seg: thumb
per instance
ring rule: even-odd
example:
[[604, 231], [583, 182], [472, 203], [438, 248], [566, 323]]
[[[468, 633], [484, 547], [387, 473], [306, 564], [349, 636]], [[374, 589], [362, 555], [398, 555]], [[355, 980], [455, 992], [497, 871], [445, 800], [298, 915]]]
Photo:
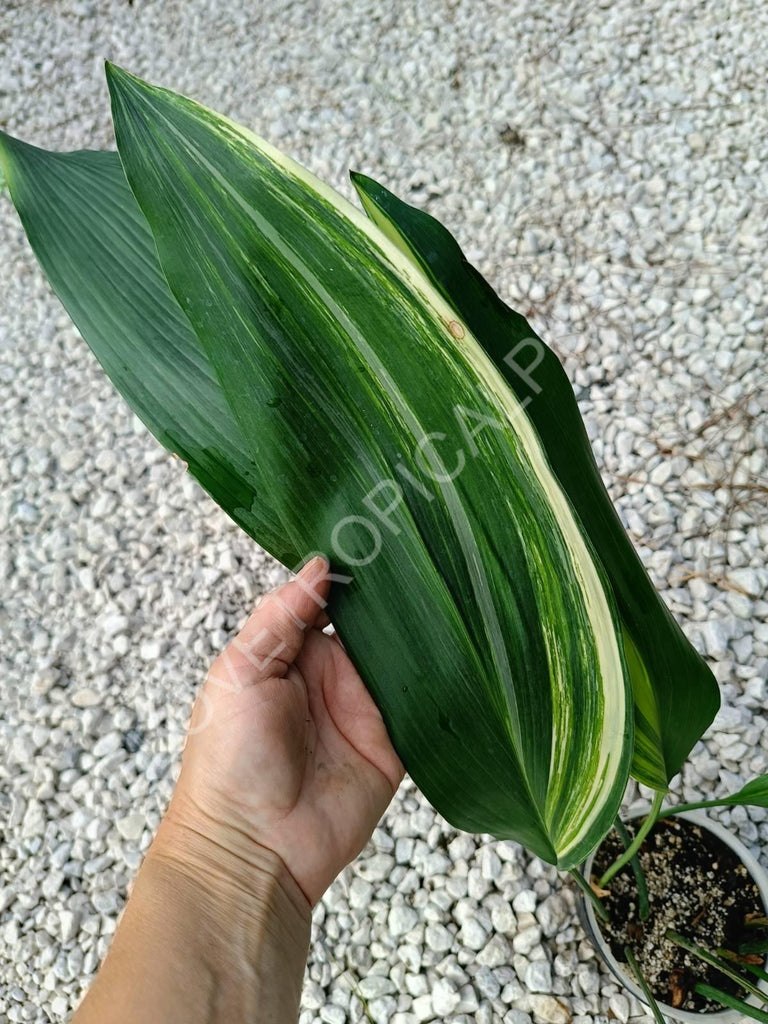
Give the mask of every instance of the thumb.
[[302, 648], [308, 630], [314, 626], [326, 604], [331, 577], [327, 560], [319, 555], [309, 561], [292, 580], [267, 594], [261, 599], [241, 631], [221, 655], [230, 679], [235, 678], [241, 685], [257, 682], [261, 679], [284, 675]]

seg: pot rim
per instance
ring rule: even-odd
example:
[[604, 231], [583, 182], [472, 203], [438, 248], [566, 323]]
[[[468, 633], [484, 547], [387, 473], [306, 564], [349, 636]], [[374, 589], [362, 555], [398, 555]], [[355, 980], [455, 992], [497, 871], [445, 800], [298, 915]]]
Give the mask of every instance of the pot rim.
[[[744, 844], [732, 833], [702, 810], [682, 812], [675, 816], [706, 828], [737, 854], [758, 887], [765, 909], [768, 914], [768, 873]], [[599, 927], [595, 913], [590, 901], [582, 897], [581, 905], [582, 919], [588, 935], [600, 956], [617, 979], [630, 993], [644, 1005], [648, 1005], [646, 998], [634, 978], [615, 958]], [[726, 1010], [707, 1013], [699, 1013], [677, 1009], [657, 1000], [661, 1013], [682, 1024], [740, 1024], [744, 1018], [738, 1010]], [[596, 849], [581, 866], [581, 874], [589, 881]], [[632, 820], [645, 816], [651, 808], [649, 803], [645, 808], [630, 815], [627, 820]], [[768, 984], [760, 981], [758, 986], [768, 993]], [[752, 996], [746, 1001], [752, 1004], [756, 997]]]

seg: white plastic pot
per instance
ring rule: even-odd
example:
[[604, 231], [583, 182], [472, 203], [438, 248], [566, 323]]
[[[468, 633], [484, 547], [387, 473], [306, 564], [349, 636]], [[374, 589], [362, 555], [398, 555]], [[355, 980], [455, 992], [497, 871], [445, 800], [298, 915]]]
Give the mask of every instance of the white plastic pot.
[[[768, 914], [768, 873], [741, 842], [719, 823], [713, 820], [702, 810], [680, 813], [677, 817], [696, 824], [712, 833], [734, 851], [746, 868], [759, 889], [764, 907]], [[647, 1005], [644, 995], [627, 965], [617, 961], [600, 930], [594, 910], [588, 899], [582, 899], [579, 906], [579, 914], [584, 928], [602, 959], [623, 986], [640, 1001]], [[659, 1002], [659, 1007], [664, 1017], [687, 1024], [743, 1024], [745, 1019], [739, 1011], [729, 1010], [707, 1013], [699, 1013], [681, 1010]], [[593, 853], [582, 866], [582, 873], [589, 882], [594, 857]], [[631, 817], [636, 818], [644, 817], [647, 811], [642, 811]], [[759, 987], [768, 992], [768, 986], [761, 982]], [[747, 1002], [756, 1002], [753, 996]]]

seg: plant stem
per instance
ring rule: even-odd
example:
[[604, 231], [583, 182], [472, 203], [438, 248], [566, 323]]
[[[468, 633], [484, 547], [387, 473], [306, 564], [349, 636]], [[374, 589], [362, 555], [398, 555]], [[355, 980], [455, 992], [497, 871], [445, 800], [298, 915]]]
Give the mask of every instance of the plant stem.
[[599, 888], [604, 888], [621, 869], [636, 855], [646, 837], [653, 827], [657, 820], [665, 794], [661, 791], [656, 791], [650, 811], [630, 846], [606, 871], [598, 882]]
[[[638, 856], [634, 855], [630, 862], [635, 878], [638, 894], [639, 917], [641, 921], [646, 921], [650, 913], [649, 899], [646, 881]], [[617, 817], [614, 826], [622, 841], [626, 851], [631, 845], [631, 839], [626, 827], [619, 817]]]
[[610, 917], [607, 910], [593, 890], [590, 884], [576, 868], [572, 868], [569, 872], [593, 907], [597, 916], [606, 923], [610, 921]]
[[682, 804], [672, 807], [666, 808], [658, 814], [657, 820], [661, 820], [682, 812], [727, 805], [730, 801], [727, 799], [715, 799]]
[[657, 1024], [666, 1024], [666, 1023], [653, 994], [639, 967], [636, 959], [630, 947], [626, 946], [624, 951], [627, 962], [632, 970], [647, 1000], [653, 1016]]
[[740, 1011], [743, 1016], [759, 1021], [768, 1022], [768, 1013], [744, 1002], [714, 987], [699, 982], [694, 988], [694, 992], [702, 996], [713, 1000], [728, 1008]]
[[765, 1001], [768, 995], [732, 967], [726, 962], [698, 944], [689, 940], [670, 928], [665, 934], [667, 940], [686, 950], [734, 981], [750, 993]]

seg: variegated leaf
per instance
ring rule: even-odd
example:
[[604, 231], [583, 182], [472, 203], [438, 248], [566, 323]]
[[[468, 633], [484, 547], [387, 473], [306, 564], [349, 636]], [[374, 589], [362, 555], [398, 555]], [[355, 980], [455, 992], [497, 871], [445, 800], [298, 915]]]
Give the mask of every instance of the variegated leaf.
[[618, 603], [635, 705], [635, 748], [631, 774], [647, 785], [663, 791], [716, 714], [720, 703], [715, 677], [682, 632], [652, 584], [623, 527], [600, 476], [569, 380], [556, 354], [537, 336], [523, 316], [506, 306], [473, 266], [468, 263], [452, 235], [433, 217], [406, 204], [368, 176], [353, 173], [352, 180], [370, 217], [404, 253], [414, 260], [482, 344], [526, 410], [541, 439], [552, 468], [575, 509], [607, 573]]
[[[231, 414], [224, 432], [242, 452], [242, 463], [214, 451], [214, 497], [235, 492], [244, 476], [263, 513], [243, 526], [290, 567], [313, 550], [322, 550], [353, 582], [335, 585], [331, 615], [380, 707], [405, 764], [437, 808], [459, 827], [515, 838], [563, 868], [577, 863], [603, 837], [617, 809], [627, 776], [631, 729], [619, 628], [602, 572], [516, 398], [467, 328], [419, 269], [341, 198], [254, 136], [188, 101], [113, 71], [111, 83], [121, 157], [156, 244], [162, 269], [209, 362]], [[167, 423], [160, 413], [150, 427], [175, 446], [178, 412], [170, 394], [191, 387], [189, 374], [154, 389], [138, 366], [135, 334], [116, 343], [132, 373], [120, 380], [119, 360], [106, 368], [120, 386], [168, 396]], [[95, 275], [91, 306], [97, 310], [107, 284]], [[197, 428], [191, 416], [186, 450], [195, 457]], [[153, 253], [145, 252], [149, 276], [162, 285]], [[128, 247], [115, 240], [115, 263], [129, 262]], [[179, 331], [176, 354], [195, 344]], [[50, 241], [39, 235], [31, 239], [40, 253]], [[216, 408], [213, 385], [204, 421]], [[125, 274], [121, 285], [130, 301], [132, 282]], [[89, 307], [81, 292], [67, 304]], [[91, 309], [94, 338], [102, 326]]]

